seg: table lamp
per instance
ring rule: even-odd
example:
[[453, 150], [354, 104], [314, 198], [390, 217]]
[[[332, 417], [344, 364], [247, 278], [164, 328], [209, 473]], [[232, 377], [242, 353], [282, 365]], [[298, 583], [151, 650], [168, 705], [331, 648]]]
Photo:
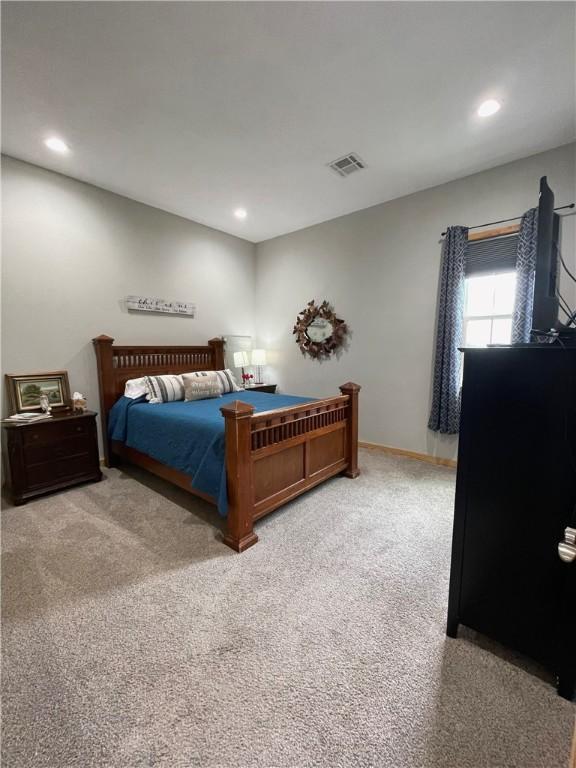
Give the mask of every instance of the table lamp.
[[253, 349], [251, 355], [251, 364], [257, 368], [257, 377], [256, 384], [263, 384], [262, 373], [262, 366], [266, 365], [266, 351], [262, 349]]
[[245, 351], [238, 351], [234, 353], [234, 364], [236, 368], [241, 368], [242, 372], [242, 381], [245, 386], [245, 381], [244, 377], [245, 373], [244, 367], [250, 364], [248, 353]]

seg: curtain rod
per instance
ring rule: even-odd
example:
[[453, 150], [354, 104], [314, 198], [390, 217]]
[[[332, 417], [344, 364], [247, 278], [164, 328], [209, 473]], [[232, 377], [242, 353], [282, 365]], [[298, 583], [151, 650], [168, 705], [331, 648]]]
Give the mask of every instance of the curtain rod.
[[[521, 216], [514, 217], [497, 221], [490, 222], [480, 225], [476, 225], [468, 228], [469, 230], [474, 229], [482, 228], [486, 226], [490, 226], [517, 220], [522, 218], [522, 214]], [[555, 208], [554, 211], [564, 210], [565, 209], [571, 209], [575, 207], [576, 203], [573, 203]], [[442, 238], [446, 235], [447, 231], [441, 233]]]

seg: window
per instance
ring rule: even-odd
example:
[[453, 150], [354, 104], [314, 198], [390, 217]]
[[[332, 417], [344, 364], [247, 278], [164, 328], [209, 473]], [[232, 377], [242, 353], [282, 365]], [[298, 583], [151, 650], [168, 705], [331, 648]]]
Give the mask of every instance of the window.
[[511, 343], [512, 325], [512, 319], [516, 285], [516, 271], [481, 273], [467, 277], [465, 281], [465, 303], [463, 337], [465, 346], [483, 347], [489, 344], [507, 344]]

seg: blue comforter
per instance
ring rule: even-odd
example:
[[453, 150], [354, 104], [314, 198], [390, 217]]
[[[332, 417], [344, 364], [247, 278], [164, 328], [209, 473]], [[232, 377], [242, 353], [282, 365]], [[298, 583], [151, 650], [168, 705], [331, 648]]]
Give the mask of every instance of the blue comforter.
[[182, 401], [152, 405], [142, 398], [135, 400], [123, 397], [118, 400], [110, 411], [108, 426], [109, 437], [150, 456], [163, 464], [189, 475], [192, 487], [215, 498], [219, 513], [224, 517], [227, 512], [224, 418], [219, 409], [232, 401], [240, 400], [254, 406], [256, 412], [292, 406], [300, 403], [311, 402], [312, 398], [244, 391], [229, 394], [217, 398], [188, 402]]

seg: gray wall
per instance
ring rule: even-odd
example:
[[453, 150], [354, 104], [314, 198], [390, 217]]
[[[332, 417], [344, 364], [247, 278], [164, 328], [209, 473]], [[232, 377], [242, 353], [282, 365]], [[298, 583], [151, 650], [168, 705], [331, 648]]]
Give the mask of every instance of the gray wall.
[[[257, 246], [257, 327], [260, 344], [272, 352], [267, 375], [285, 391], [323, 396], [337, 393], [337, 385], [353, 379], [362, 385], [360, 436], [362, 440], [447, 457], [455, 457], [456, 439], [433, 436], [426, 428], [429, 407], [440, 252], [439, 237], [448, 224], [472, 225], [514, 216], [537, 204], [539, 176], [547, 174], [559, 205], [575, 200], [575, 148], [572, 144], [265, 242]], [[338, 314], [348, 322], [351, 332], [350, 347], [339, 358], [320, 363], [302, 357], [291, 332], [297, 314], [311, 298], [332, 301]], [[568, 262], [576, 268], [574, 237], [574, 216], [563, 219], [563, 251]], [[564, 292], [576, 306], [576, 291], [564, 281]]]
[[[2, 371], [12, 373], [67, 369], [71, 387], [87, 395], [90, 408], [99, 409], [94, 351], [90, 339], [102, 333], [115, 337], [118, 343], [160, 343], [203, 344], [216, 335], [253, 333], [253, 312], [255, 285], [255, 249], [254, 244], [20, 161], [3, 157], [3, 170]], [[125, 312], [122, 299], [131, 294], [197, 302], [197, 318]]]
[[[103, 332], [115, 337], [118, 343], [203, 343], [218, 334], [259, 335], [259, 343], [271, 352], [266, 379], [278, 382], [283, 391], [320, 396], [336, 393], [338, 385], [352, 379], [363, 385], [360, 435], [363, 440], [446, 457], [455, 456], [456, 440], [436, 437], [426, 430], [430, 392], [441, 232], [448, 224], [475, 224], [515, 215], [536, 204], [539, 177], [547, 173], [559, 204], [575, 200], [575, 144], [560, 148], [256, 245], [11, 158], [3, 158], [3, 241], [2, 362], [4, 373], [68, 369], [71, 387], [86, 394], [91, 407], [98, 408], [95, 360], [90, 338]], [[296, 315], [311, 298], [330, 300], [351, 328], [350, 346], [339, 358], [321, 363], [302, 358], [291, 333]], [[131, 293], [198, 303], [198, 319], [126, 313], [122, 298]], [[563, 224], [563, 252], [576, 270], [574, 235], [576, 217], [567, 217]], [[563, 291], [576, 306], [576, 291], [565, 282]]]

